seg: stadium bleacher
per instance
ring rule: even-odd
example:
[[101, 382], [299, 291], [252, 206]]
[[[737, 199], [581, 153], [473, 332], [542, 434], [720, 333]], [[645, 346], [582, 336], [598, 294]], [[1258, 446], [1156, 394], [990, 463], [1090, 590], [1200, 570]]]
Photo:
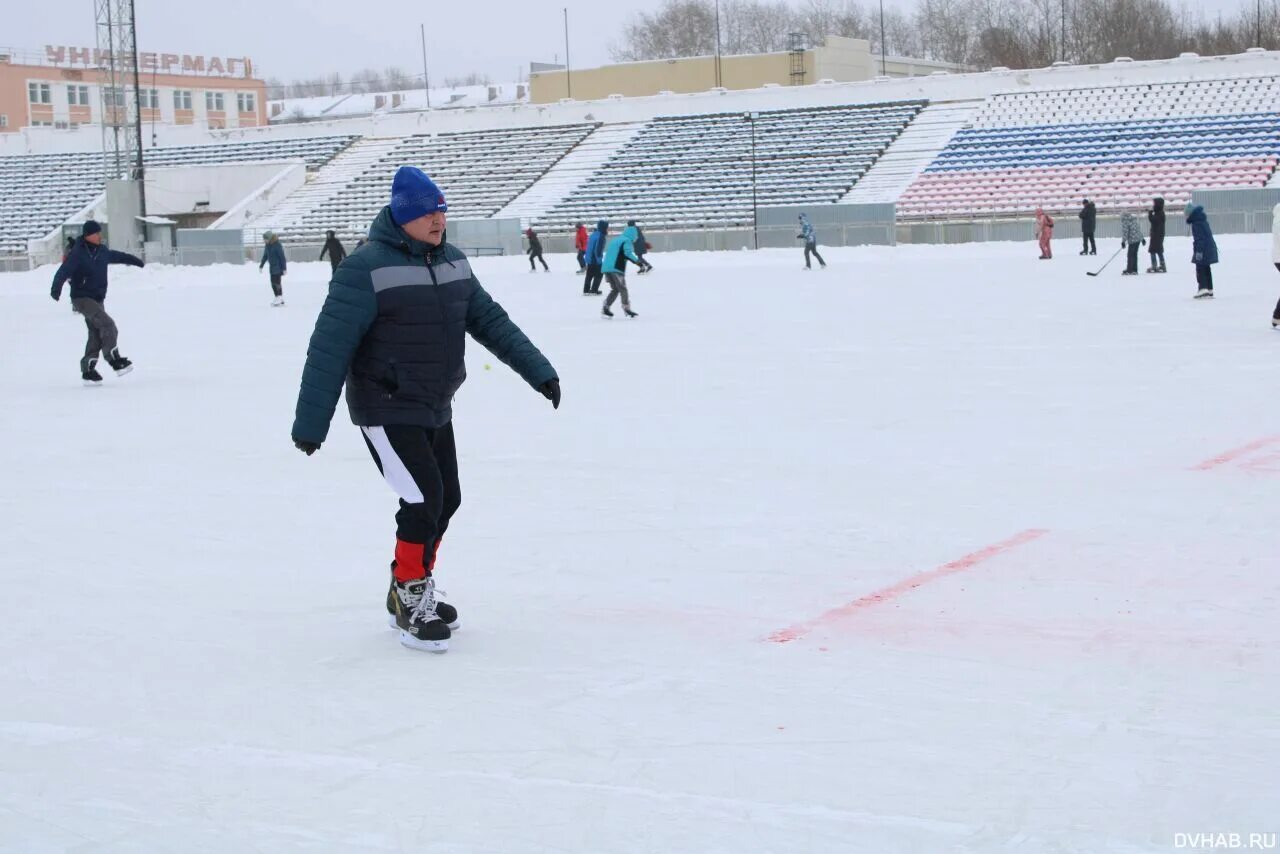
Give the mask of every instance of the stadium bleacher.
[[925, 106], [925, 102], [902, 102], [758, 112], [749, 121], [744, 113], [663, 117], [651, 121], [590, 179], [536, 221], [540, 228], [563, 231], [578, 221], [638, 219], [651, 229], [680, 229], [750, 225], [752, 218], [753, 158], [752, 136], [754, 124], [754, 180], [757, 205], [821, 204], [835, 202], [852, 187]]
[[[0, 157], [0, 252], [25, 252], [27, 240], [43, 237], [90, 203], [104, 188], [103, 154], [97, 153], [60, 153], [56, 154], [28, 154]], [[145, 153], [147, 167], [157, 167], [304, 159], [309, 169], [318, 169], [358, 137], [347, 133], [343, 135], [214, 143], [205, 145], [147, 149]]]
[[910, 217], [945, 217], [1029, 213], [1039, 207], [1056, 211], [1073, 210], [1087, 196], [1103, 211], [1143, 206], [1159, 195], [1175, 206], [1188, 202], [1193, 189], [1264, 187], [1280, 161], [1280, 90], [1275, 76], [992, 95], [969, 126], [960, 131], [898, 200], [899, 215]]
[[598, 126], [595, 122], [566, 125], [499, 129], [409, 136], [385, 153], [340, 191], [318, 204], [295, 223], [280, 230], [283, 239], [312, 239], [328, 230], [334, 230], [339, 238], [350, 242], [366, 234], [371, 221], [389, 200], [392, 177], [401, 164], [420, 164], [444, 190], [452, 218], [489, 218], [537, 181], [544, 174]]

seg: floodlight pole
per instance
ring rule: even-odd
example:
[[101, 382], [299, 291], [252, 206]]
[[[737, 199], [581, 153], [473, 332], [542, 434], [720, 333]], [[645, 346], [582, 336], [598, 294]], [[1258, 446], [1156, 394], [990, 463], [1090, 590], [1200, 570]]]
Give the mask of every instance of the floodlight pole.
[[420, 28], [421, 44], [424, 73], [424, 90], [426, 98], [426, 104], [427, 110], [431, 108], [426, 46], [425, 35], [425, 24], [420, 24]]
[[753, 223], [753, 244], [755, 249], [759, 250], [758, 231], [757, 173], [755, 122], [758, 114], [754, 112], [746, 112], [743, 119], [748, 122], [750, 126], [751, 152], [752, 213]]
[[715, 54], [714, 69], [715, 83], [716, 87], [723, 87], [721, 64], [721, 44], [720, 21], [720, 11], [719, 0], [715, 1]]
[[572, 99], [571, 80], [571, 72], [569, 40], [569, 29], [567, 7], [564, 7], [563, 11], [564, 17], [564, 30], [566, 61], [565, 65], [566, 77], [566, 96]]
[[882, 76], [887, 76], [887, 61], [886, 59], [887, 49], [885, 37], [885, 25], [884, 2], [880, 0], [879, 7], [880, 36], [881, 38], [881, 54]]

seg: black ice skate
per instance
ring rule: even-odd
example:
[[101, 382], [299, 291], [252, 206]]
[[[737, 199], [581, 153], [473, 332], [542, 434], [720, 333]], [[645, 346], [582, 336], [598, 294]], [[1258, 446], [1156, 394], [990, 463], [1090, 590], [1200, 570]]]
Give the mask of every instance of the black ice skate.
[[394, 582], [395, 618], [400, 634], [400, 641], [403, 646], [413, 649], [439, 653], [447, 652], [451, 629], [435, 612], [436, 604], [433, 580], [428, 577], [404, 582]]
[[[435, 590], [436, 601], [435, 612], [453, 631], [459, 630], [460, 626], [457, 609], [447, 602], [441, 601], [440, 597], [444, 595], [443, 591]], [[396, 582], [394, 576], [396, 564], [393, 560], [391, 567], [392, 576], [386, 600], [386, 607], [390, 616], [389, 624], [394, 630], [399, 628], [396, 618]]]
[[82, 361], [82, 380], [85, 386], [92, 387], [102, 385], [103, 378], [96, 369], [97, 359], [90, 359], [86, 361]]
[[608, 307], [602, 307], [602, 316], [608, 318], [613, 318], [614, 316]]
[[108, 353], [106, 357], [109, 364], [117, 376], [124, 376], [133, 370], [132, 361], [120, 355], [117, 348]]
[[624, 308], [625, 315], [629, 318], [634, 318], [639, 317], [637, 313], [628, 308]]
[[1195, 294], [1194, 299], [1212, 299], [1214, 295], [1213, 290], [1207, 289], [1201, 289]]

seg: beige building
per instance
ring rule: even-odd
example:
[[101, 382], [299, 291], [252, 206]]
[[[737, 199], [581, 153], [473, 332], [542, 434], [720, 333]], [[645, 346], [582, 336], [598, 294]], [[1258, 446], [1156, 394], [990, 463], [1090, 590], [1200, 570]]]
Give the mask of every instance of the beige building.
[[[625, 63], [586, 69], [533, 70], [530, 74], [530, 98], [532, 103], [554, 103], [567, 96], [579, 100], [598, 100], [613, 95], [633, 97], [655, 95], [666, 91], [682, 94], [706, 91], [717, 85], [716, 59], [713, 55], [684, 58]], [[801, 51], [720, 57], [720, 85], [727, 90], [753, 89], [768, 85], [805, 85], [821, 81], [854, 82], [872, 79], [882, 73], [880, 56], [872, 53], [868, 40], [828, 36], [823, 45]], [[889, 56], [884, 63], [884, 73], [890, 77], [922, 76], [936, 72], [964, 72], [972, 69], [952, 64]]]
[[[100, 124], [106, 116], [109, 125], [124, 121], [125, 92], [110, 89], [105, 59], [97, 49], [49, 45], [39, 54], [0, 49], [0, 133], [19, 131], [26, 127], [75, 128], [85, 124]], [[254, 78], [252, 64], [248, 59], [143, 52], [139, 54], [140, 111], [143, 124], [203, 125], [213, 129], [267, 125], [264, 81]], [[132, 85], [132, 72], [121, 74], [126, 85]]]

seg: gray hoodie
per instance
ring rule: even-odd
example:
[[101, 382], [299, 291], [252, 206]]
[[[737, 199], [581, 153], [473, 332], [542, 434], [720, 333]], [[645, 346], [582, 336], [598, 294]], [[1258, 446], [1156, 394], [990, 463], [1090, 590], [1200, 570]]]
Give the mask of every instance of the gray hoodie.
[[1125, 212], [1121, 217], [1122, 240], [1125, 245], [1140, 245], [1144, 240], [1142, 232], [1136, 217], [1133, 213]]

